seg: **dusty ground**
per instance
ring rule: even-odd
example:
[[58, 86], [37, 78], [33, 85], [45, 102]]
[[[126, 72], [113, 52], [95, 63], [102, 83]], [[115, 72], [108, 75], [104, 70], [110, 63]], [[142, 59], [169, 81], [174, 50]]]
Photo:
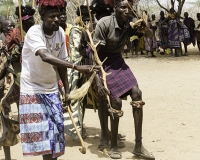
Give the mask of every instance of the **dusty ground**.
[[[146, 58], [142, 56], [126, 59], [126, 61], [131, 68], [136, 77], [143, 92], [143, 99], [146, 103], [144, 108], [143, 143], [148, 150], [154, 154], [157, 160], [196, 160], [200, 159], [200, 115], [199, 117], [200, 109], [200, 76], [199, 72], [200, 66], [200, 56], [197, 51], [197, 48], [194, 49], [190, 48], [190, 55], [187, 57], [181, 57], [177, 58], [167, 55], [163, 56], [157, 55], [157, 58]], [[92, 110], [86, 110], [86, 114], [85, 123], [89, 137], [84, 141], [87, 148], [87, 154], [83, 155], [79, 152], [80, 145], [79, 142], [74, 141], [67, 136], [66, 151], [65, 155], [59, 158], [59, 160], [94, 160], [98, 159], [105, 160], [109, 158], [97, 150], [100, 139], [100, 127], [97, 114]], [[125, 113], [120, 122], [120, 131], [126, 134], [127, 137], [125, 141], [126, 147], [120, 150], [122, 153], [123, 159], [138, 159], [131, 154], [134, 144], [134, 127], [130, 103], [130, 97], [127, 101], [123, 101], [123, 109]], [[40, 157], [22, 158], [21, 143], [11, 148], [13, 159], [22, 160], [28, 159], [33, 160], [43, 159]], [[4, 158], [3, 149], [0, 153], [0, 159]]]

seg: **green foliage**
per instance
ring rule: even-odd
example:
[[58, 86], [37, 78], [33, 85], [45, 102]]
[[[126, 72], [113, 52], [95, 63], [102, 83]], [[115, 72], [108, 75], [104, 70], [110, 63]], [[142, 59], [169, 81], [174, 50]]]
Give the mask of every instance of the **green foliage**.
[[[0, 1], [0, 15], [7, 15], [8, 11], [9, 6], [10, 8], [10, 15], [14, 15], [15, 11], [15, 7], [16, 8], [12, 0], [8, 0], [6, 1]], [[31, 1], [25, 4], [29, 5], [32, 5], [32, 1]]]

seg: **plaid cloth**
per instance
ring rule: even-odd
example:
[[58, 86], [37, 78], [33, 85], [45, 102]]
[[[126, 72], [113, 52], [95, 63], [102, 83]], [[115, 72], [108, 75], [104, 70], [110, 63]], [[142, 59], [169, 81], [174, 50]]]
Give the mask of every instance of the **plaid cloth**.
[[[111, 74], [106, 77], [107, 81], [108, 88], [110, 91], [110, 98], [113, 99], [120, 97], [123, 95], [135, 86], [138, 85], [137, 81], [135, 77], [130, 69], [122, 57], [121, 53], [99, 53], [99, 57], [102, 62], [106, 57], [108, 57], [106, 61], [104, 62], [103, 67], [106, 72]], [[99, 72], [101, 78], [101, 71], [100, 73]]]
[[9, 52], [10, 51], [17, 45], [21, 42], [21, 33], [19, 28], [14, 28], [14, 29], [9, 31], [9, 32], [6, 33], [6, 44], [8, 48]]

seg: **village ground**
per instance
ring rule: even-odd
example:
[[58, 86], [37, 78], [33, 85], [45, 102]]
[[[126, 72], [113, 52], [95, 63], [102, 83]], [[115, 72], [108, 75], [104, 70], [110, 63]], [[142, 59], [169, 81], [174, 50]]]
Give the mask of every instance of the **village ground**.
[[[127, 64], [130, 66], [139, 83], [140, 88], [143, 93], [143, 100], [147, 103], [144, 107], [143, 136], [143, 142], [145, 147], [155, 156], [156, 160], [196, 160], [200, 159], [200, 90], [200, 55], [197, 50], [197, 46], [193, 49], [190, 45], [189, 56], [185, 57], [171, 57], [167, 55], [162, 56], [158, 54], [156, 58], [146, 58], [142, 56], [126, 59]], [[58, 158], [58, 160], [98, 160], [96, 159], [105, 160], [110, 158], [98, 151], [98, 146], [100, 139], [100, 127], [97, 113], [92, 110], [86, 110], [86, 114], [84, 122], [88, 133], [88, 138], [85, 139], [85, 144], [87, 148], [87, 153], [84, 155], [79, 152], [80, 144], [79, 142], [73, 140], [69, 137], [66, 138], [66, 151], [64, 156]], [[132, 115], [132, 109], [128, 102], [132, 101], [128, 97], [128, 101], [123, 101], [123, 107], [124, 115], [120, 121], [120, 131], [126, 134], [126, 139], [124, 142], [126, 147], [119, 150], [122, 152], [123, 160], [137, 160], [141, 158], [133, 156], [132, 152], [134, 144], [134, 125]], [[13, 160], [41, 160], [43, 157], [23, 157], [22, 154], [21, 143], [11, 148], [12, 156]], [[0, 152], [0, 160], [4, 159], [3, 149]], [[13, 106], [14, 110], [14, 114], [16, 114], [16, 106]]]

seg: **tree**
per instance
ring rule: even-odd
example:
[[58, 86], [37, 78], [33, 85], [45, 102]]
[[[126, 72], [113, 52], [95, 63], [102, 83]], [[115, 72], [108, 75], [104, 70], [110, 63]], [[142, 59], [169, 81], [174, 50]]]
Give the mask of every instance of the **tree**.
[[[175, 2], [178, 2], [178, 6], [177, 15], [180, 16], [183, 8], [184, 2], [185, 4], [185, 0], [170, 0], [171, 6], [173, 9], [175, 6]], [[162, 5], [161, 4], [159, 0], [156, 0], [156, 1], [161, 8], [168, 12], [170, 11], [165, 7]]]
[[68, 22], [73, 23], [74, 23], [75, 18], [77, 17], [76, 12], [76, 11], [78, 7], [78, 5], [84, 4], [84, 1], [86, 0], [68, 0], [67, 3], [67, 9], [66, 7], [67, 13], [67, 18], [68, 16], [67, 20]]

